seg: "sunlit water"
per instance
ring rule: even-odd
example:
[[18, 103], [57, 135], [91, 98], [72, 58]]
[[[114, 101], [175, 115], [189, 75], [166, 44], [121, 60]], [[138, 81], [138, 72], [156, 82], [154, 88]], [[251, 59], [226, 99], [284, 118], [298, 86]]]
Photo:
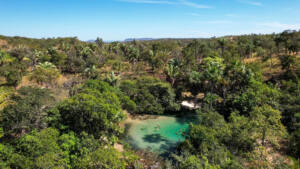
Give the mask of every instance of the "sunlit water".
[[142, 149], [161, 154], [168, 152], [173, 151], [179, 143], [185, 140], [185, 135], [187, 134], [190, 122], [192, 122], [194, 118], [188, 117], [190, 118], [180, 118], [169, 116], [158, 116], [154, 119], [140, 120], [132, 120], [127, 123], [127, 137], [126, 139], [131, 146], [136, 149]]

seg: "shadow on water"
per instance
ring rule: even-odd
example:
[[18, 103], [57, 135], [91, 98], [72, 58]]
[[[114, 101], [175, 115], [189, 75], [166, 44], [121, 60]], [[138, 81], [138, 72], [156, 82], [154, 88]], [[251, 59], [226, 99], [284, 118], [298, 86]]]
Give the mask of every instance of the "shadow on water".
[[[161, 144], [159, 148], [160, 152], [155, 152], [160, 156], [166, 158], [170, 156], [170, 154], [176, 150], [178, 143], [171, 141], [165, 138], [159, 134], [151, 134], [143, 137], [143, 139], [145, 142], [152, 143]], [[152, 150], [151, 149], [151, 147], [147, 147], [148, 151]]]
[[173, 143], [166, 138], [159, 134], [147, 134], [149, 135], [145, 135], [143, 138], [144, 141], [150, 143], [156, 143], [165, 142], [166, 144], [171, 143]]
[[[129, 129], [134, 125], [130, 124], [126, 124], [125, 127], [125, 139], [126, 141], [133, 149], [138, 150], [143, 150], [155, 153], [160, 156], [166, 158], [172, 153], [175, 152], [177, 147], [184, 139], [180, 141], [175, 141], [165, 136], [166, 133], [163, 134], [159, 133], [162, 130], [153, 130], [153, 128], [151, 128], [143, 126], [139, 128], [138, 128], [137, 133], [135, 133], [131, 135], [128, 133]], [[175, 122], [176, 127], [174, 127], [176, 134], [183, 134], [184, 138], [188, 132], [188, 125], [191, 123], [197, 123], [198, 119], [199, 119], [197, 115], [194, 114], [196, 113], [189, 113], [182, 116], [174, 116], [170, 115], [169, 117], [176, 117]], [[140, 133], [144, 133], [146, 134], [140, 137], [140, 139], [147, 145], [140, 145], [141, 141], [137, 142], [137, 138]], [[178, 124], [182, 125], [182, 130], [181, 128], [179, 132], [178, 130]], [[162, 129], [166, 129], [163, 127], [167, 127], [162, 124], [161, 125]], [[171, 133], [174, 131], [171, 131], [167, 133]], [[153, 132], [151, 133], [151, 131], [155, 131]], [[155, 146], [156, 144], [156, 148], [154, 148]], [[162, 123], [161, 120], [160, 123]]]
[[150, 143], [157, 143], [164, 142], [168, 142], [169, 140], [159, 134], [148, 134], [150, 135], [145, 135], [143, 138], [144, 141]]

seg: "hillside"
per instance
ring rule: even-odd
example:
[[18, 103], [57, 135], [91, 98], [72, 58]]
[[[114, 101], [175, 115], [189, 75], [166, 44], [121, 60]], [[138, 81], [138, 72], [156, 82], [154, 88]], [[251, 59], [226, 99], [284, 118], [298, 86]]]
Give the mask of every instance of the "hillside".
[[[105, 43], [99, 38], [94, 42], [79, 41], [76, 37], [66, 38], [33, 39], [29, 38], [0, 36], [0, 168], [101, 168], [105, 169], [154, 168], [196, 169], [207, 168], [217, 169], [268, 168], [299, 168], [300, 146], [300, 80], [300, 32], [288, 30], [278, 34], [256, 34], [203, 39], [142, 39]], [[139, 148], [128, 136], [134, 132], [134, 126], [138, 129], [136, 137], [143, 148]], [[182, 106], [182, 102], [197, 106], [189, 108]], [[126, 121], [138, 123], [138, 125], [125, 125]], [[155, 152], [148, 145], [155, 145]], [[192, 122], [184, 120], [192, 116]], [[169, 132], [166, 139], [164, 131]], [[171, 133], [176, 126], [176, 133]], [[178, 140], [172, 142], [173, 137]]]

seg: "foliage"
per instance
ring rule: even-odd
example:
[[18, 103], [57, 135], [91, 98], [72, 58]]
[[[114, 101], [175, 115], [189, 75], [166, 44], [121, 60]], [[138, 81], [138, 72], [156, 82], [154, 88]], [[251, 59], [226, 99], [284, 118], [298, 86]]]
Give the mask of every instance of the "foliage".
[[38, 65], [37, 65], [30, 76], [31, 81], [32, 80], [35, 80], [38, 84], [43, 85], [45, 82], [48, 86], [49, 83], [50, 85], [54, 84], [59, 77], [60, 75], [59, 71], [56, 67], [56, 66], [51, 63], [47, 62], [43, 63], [42, 63]]
[[105, 147], [100, 147], [95, 151], [85, 156], [79, 161], [77, 166], [76, 167], [76, 168], [83, 169], [99, 169], [97, 168], [106, 169], [125, 169], [126, 167], [126, 162], [124, 158], [123, 159], [121, 153], [117, 152], [114, 148], [110, 147], [104, 148]]
[[105, 78], [104, 82], [105, 81], [111, 85], [112, 86], [117, 86], [119, 82], [120, 78], [118, 75], [117, 77], [113, 71]]
[[[102, 136], [118, 136], [120, 132], [120, 128], [118, 124], [124, 117], [121, 108], [121, 104], [117, 96], [117, 94], [112, 92], [113, 88], [109, 87], [107, 84], [100, 82], [100, 84], [95, 81], [90, 81], [85, 84], [81, 92], [70, 98], [61, 103], [57, 108], [60, 113], [61, 117], [61, 123], [70, 127], [68, 128], [78, 133], [80, 133], [84, 131], [95, 136], [96, 138], [100, 138]], [[105, 85], [101, 86], [101, 83]]]
[[18, 90], [16, 94], [11, 97], [11, 101], [15, 104], [11, 104], [4, 108], [1, 113], [2, 117], [1, 127], [3, 127], [5, 134], [10, 135], [18, 136], [20, 134], [24, 134], [34, 129], [40, 129], [46, 127], [45, 120], [47, 115], [46, 111], [52, 104], [54, 100], [50, 92], [46, 89], [42, 89], [31, 87], [23, 87]]
[[290, 140], [289, 150], [291, 154], [295, 157], [298, 157], [299, 159], [300, 155], [300, 129], [299, 127], [297, 131], [296, 129], [296, 131], [292, 133]]
[[166, 111], [171, 111], [176, 110], [179, 108], [177, 103], [175, 101], [175, 94], [173, 90], [170, 85], [170, 84], [163, 82], [157, 79], [147, 77], [143, 77], [134, 81], [130, 81], [128, 80], [122, 81], [120, 85], [120, 89], [136, 103], [137, 107], [137, 113], [158, 114], [162, 114]]
[[23, 59], [25, 56], [26, 55], [21, 52], [24, 50], [18, 49], [14, 50], [9, 53], [4, 52], [0, 50], [0, 77], [4, 77], [6, 81], [6, 85], [12, 86], [16, 87], [21, 81], [22, 80], [22, 76], [25, 75], [26, 71], [26, 69], [28, 65]]
[[185, 161], [181, 164], [179, 168], [182, 169], [217, 169], [221, 168], [217, 166], [213, 166], [209, 164], [207, 159], [205, 157], [201, 159], [197, 158], [199, 157], [193, 156], [189, 156], [189, 157], [185, 159]]
[[13, 91], [11, 88], [5, 87], [0, 87], [0, 111], [4, 109], [4, 108], [10, 104], [12, 104], [12, 101], [10, 99], [11, 95], [12, 97]]
[[268, 141], [272, 143], [273, 144], [277, 144], [278, 141], [276, 136], [281, 136], [283, 135], [285, 131], [284, 127], [281, 122], [281, 112], [275, 109], [268, 105], [264, 105], [260, 107], [256, 107], [251, 113], [250, 111], [250, 119], [252, 122], [252, 126], [256, 131], [257, 135], [257, 138], [261, 140], [263, 146], [265, 146], [265, 142]]
[[181, 71], [180, 73], [180, 69], [182, 65], [182, 64], [178, 59], [174, 58], [169, 60], [167, 70], [165, 72], [167, 76], [167, 78], [171, 84], [172, 88], [175, 84], [177, 78], [178, 79], [180, 75]]
[[[147, 114], [182, 113], [178, 103], [190, 99], [184, 97], [183, 92], [192, 93], [197, 107], [198, 121], [190, 125], [189, 133], [185, 133], [186, 139], [178, 148], [173, 168], [213, 168], [236, 169], [253, 167], [260, 168], [287, 168], [287, 154], [299, 159], [300, 96], [299, 79], [300, 70], [298, 57], [300, 48], [300, 32], [288, 30], [278, 34], [230, 36], [218, 38], [200, 39], [163, 39], [148, 41], [117, 42], [105, 43], [100, 37], [94, 42], [83, 42], [75, 38], [58, 38], [36, 39], [0, 36], [0, 40], [5, 44], [0, 50], [0, 168], [134, 168], [138, 158], [125, 147], [124, 152], [117, 152], [111, 145], [121, 138], [122, 129], [119, 125], [125, 117], [124, 110], [130, 113]], [[70, 97], [55, 105], [52, 94], [49, 90], [30, 87], [19, 88], [26, 82], [26, 72], [30, 72], [30, 79], [42, 84], [53, 85], [60, 75], [80, 80], [65, 83], [64, 87], [57, 89], [65, 91], [70, 90]]]

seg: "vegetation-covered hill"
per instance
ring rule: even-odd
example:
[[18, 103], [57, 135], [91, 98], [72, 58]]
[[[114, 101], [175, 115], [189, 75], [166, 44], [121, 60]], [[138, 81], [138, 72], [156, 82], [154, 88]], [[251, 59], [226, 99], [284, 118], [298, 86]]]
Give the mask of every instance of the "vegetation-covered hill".
[[[0, 36], [0, 168], [42, 168], [118, 169], [127, 168], [152, 168], [204, 169], [219, 168], [226, 169], [249, 168], [299, 168], [300, 148], [300, 31], [285, 31], [279, 34], [233, 36], [205, 39], [165, 39], [145, 41], [119, 42], [105, 43], [99, 38], [94, 42], [83, 42], [75, 38], [31, 39], [29, 38]], [[197, 123], [191, 124], [185, 140], [169, 158], [161, 159], [153, 155], [137, 153], [123, 142], [124, 129], [119, 126], [128, 113], [138, 115], [148, 114], [161, 115], [166, 114], [185, 115], [187, 111], [179, 105], [186, 99], [200, 106], [188, 113], [197, 113], [199, 118]], [[116, 144], [125, 144], [125, 149], [121, 151], [114, 148]]]

